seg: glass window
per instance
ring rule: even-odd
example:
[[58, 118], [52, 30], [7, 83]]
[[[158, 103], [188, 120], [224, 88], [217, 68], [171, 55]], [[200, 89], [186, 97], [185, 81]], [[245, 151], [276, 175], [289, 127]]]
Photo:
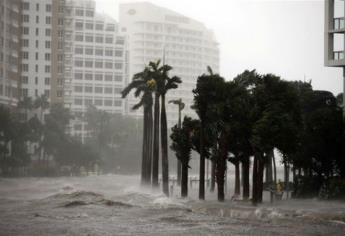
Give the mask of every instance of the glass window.
[[95, 50], [95, 55], [99, 56], [103, 56], [103, 49], [97, 48]]
[[74, 76], [75, 79], [78, 80], [82, 80], [83, 76], [83, 74], [81, 73], [75, 73]]
[[104, 80], [103, 79], [103, 75], [101, 74], [95, 74], [95, 80], [100, 81]]
[[95, 61], [95, 68], [103, 68], [103, 62], [101, 61]]
[[75, 49], [75, 54], [83, 54], [83, 48], [77, 47]]
[[95, 87], [95, 93], [103, 93], [103, 88], [101, 87]]
[[85, 48], [85, 54], [88, 55], [93, 55], [93, 48]]
[[121, 50], [115, 50], [115, 56], [118, 57], [122, 57], [123, 53], [123, 51]]
[[85, 80], [92, 80], [93, 79], [93, 75], [90, 73], [86, 73], [85, 76]]

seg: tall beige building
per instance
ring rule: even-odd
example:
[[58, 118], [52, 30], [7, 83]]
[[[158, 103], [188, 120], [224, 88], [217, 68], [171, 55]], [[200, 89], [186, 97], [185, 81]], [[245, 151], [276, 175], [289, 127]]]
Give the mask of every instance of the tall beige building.
[[[121, 32], [126, 34], [129, 39], [129, 83], [133, 75], [138, 72], [143, 70], [145, 65], [152, 61], [163, 60], [174, 68], [171, 75], [179, 76], [183, 82], [177, 90], [170, 91], [167, 96], [167, 100], [183, 98], [182, 99], [186, 105], [183, 113], [195, 117], [195, 113], [190, 107], [193, 101], [193, 96], [192, 91], [195, 87], [197, 78], [200, 74], [206, 73], [207, 66], [211, 66], [215, 73], [219, 71], [219, 53], [218, 44], [212, 31], [202, 23], [168, 9], [157, 6], [147, 2], [139, 2], [137, 3], [120, 4], [120, 9], [119, 20], [121, 28]], [[168, 121], [170, 126], [176, 123], [178, 116], [177, 107], [169, 104], [167, 108]], [[127, 112], [132, 115], [141, 115], [141, 111], [132, 111], [130, 108], [138, 101], [132, 97], [128, 100]]]

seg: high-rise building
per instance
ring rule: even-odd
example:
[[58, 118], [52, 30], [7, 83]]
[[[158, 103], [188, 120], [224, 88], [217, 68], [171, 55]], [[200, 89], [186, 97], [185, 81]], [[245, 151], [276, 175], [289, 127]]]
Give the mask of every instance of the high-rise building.
[[95, 0], [66, 0], [65, 8], [64, 31], [64, 100], [65, 106], [70, 108], [77, 119], [72, 123], [71, 132], [74, 136], [79, 136], [83, 139], [87, 134], [86, 123], [81, 119], [87, 110], [89, 105], [95, 105], [98, 109], [113, 113], [117, 113], [124, 114], [124, 109], [125, 105], [121, 98], [121, 92], [124, 88], [127, 74], [127, 61], [126, 38], [118, 32], [118, 23], [113, 19], [105, 15], [100, 15], [95, 12]]
[[16, 104], [18, 100], [18, 89], [20, 86], [21, 60], [21, 9], [22, 7], [21, 0], [0, 0], [0, 104], [3, 104], [12, 106]]
[[325, 41], [324, 39], [325, 44], [324, 48], [325, 52], [324, 54], [325, 58], [325, 66], [334, 67], [343, 67], [343, 78], [344, 82], [343, 86], [343, 109], [345, 115], [345, 55], [344, 57], [345, 51], [345, 4], [344, 0], [325, 0]]
[[[178, 89], [170, 91], [167, 96], [167, 101], [181, 98], [186, 105], [183, 113], [195, 117], [195, 113], [190, 107], [193, 101], [193, 96], [192, 91], [196, 84], [197, 77], [207, 71], [207, 66], [210, 66], [216, 74], [219, 70], [219, 53], [218, 44], [212, 31], [206, 28], [204, 24], [175, 12], [168, 9], [157, 6], [147, 2], [140, 2], [136, 3], [120, 4], [120, 9], [119, 20], [122, 33], [128, 34], [129, 42], [129, 81], [134, 74], [143, 70], [145, 66], [151, 61], [156, 61], [159, 59], [172, 66], [171, 76], [175, 75], [180, 77], [183, 82]], [[173, 105], [168, 104], [167, 109], [169, 126], [177, 122], [178, 116], [177, 107]], [[141, 115], [142, 111], [132, 111], [131, 107], [138, 101], [131, 97], [126, 108], [128, 113], [132, 115]]]

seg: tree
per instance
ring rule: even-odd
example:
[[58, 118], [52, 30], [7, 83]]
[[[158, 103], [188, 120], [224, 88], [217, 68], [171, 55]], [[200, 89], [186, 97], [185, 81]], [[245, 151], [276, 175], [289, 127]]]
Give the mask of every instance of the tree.
[[144, 129], [143, 134], [142, 162], [141, 177], [141, 183], [147, 185], [151, 183], [152, 149], [153, 120], [152, 115], [152, 109], [153, 101], [152, 94], [156, 87], [156, 82], [153, 78], [151, 68], [146, 67], [142, 72], [135, 74], [132, 81], [122, 92], [122, 98], [126, 97], [132, 89], [135, 89], [134, 95], [137, 97], [141, 96], [143, 94], [139, 102], [131, 108], [135, 110], [143, 106], [144, 114], [143, 125]]
[[176, 125], [172, 128], [172, 132], [170, 136], [172, 140], [171, 149], [175, 151], [177, 159], [181, 162], [182, 166], [181, 191], [181, 197], [188, 197], [188, 174], [189, 162], [191, 158], [192, 142], [192, 135], [194, 134], [194, 130], [198, 121], [193, 120], [189, 117], [184, 117], [184, 120], [182, 126]]

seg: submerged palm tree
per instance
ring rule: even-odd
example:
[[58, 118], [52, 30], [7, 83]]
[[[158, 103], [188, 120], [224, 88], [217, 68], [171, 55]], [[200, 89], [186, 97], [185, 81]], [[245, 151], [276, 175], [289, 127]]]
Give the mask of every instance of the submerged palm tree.
[[144, 128], [143, 137], [142, 162], [141, 173], [141, 183], [147, 185], [151, 183], [151, 176], [152, 150], [152, 126], [153, 122], [152, 115], [152, 109], [153, 101], [152, 94], [156, 86], [156, 82], [152, 78], [151, 70], [147, 66], [143, 71], [134, 75], [132, 81], [122, 92], [122, 97], [125, 98], [129, 94], [132, 89], [135, 89], [134, 96], [138, 97], [142, 94], [140, 101], [131, 108], [134, 110], [138, 109], [143, 106], [144, 114], [143, 124]]

